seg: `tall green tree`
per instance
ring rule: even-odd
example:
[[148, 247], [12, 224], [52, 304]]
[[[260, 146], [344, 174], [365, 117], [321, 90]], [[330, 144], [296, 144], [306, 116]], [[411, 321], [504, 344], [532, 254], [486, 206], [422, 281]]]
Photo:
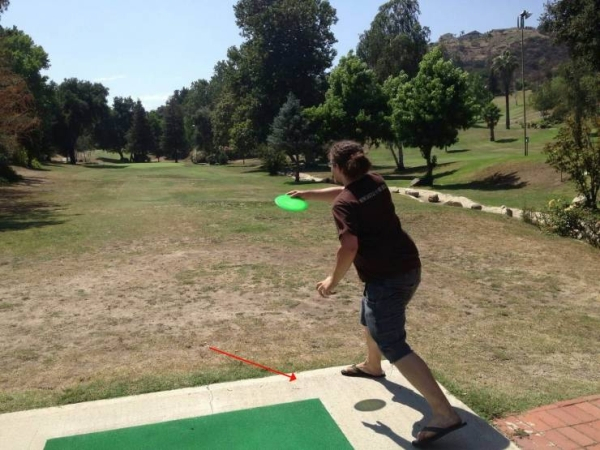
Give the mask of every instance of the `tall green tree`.
[[483, 118], [484, 111], [488, 108], [489, 103], [493, 100], [494, 96], [493, 94], [486, 84], [481, 76], [477, 74], [469, 74], [469, 82], [473, 97], [478, 108], [478, 118]]
[[[254, 101], [246, 100], [245, 118], [251, 121], [259, 142], [264, 142], [269, 132], [269, 127], [290, 92], [294, 93], [304, 107], [308, 107], [319, 104], [322, 100], [325, 89], [325, 72], [331, 65], [336, 54], [334, 47], [336, 40], [330, 28], [337, 22], [335, 9], [325, 0], [239, 0], [234, 9], [237, 24], [246, 40], [237, 51], [231, 50], [228, 54], [235, 77], [233, 94], [239, 98], [253, 97]], [[257, 110], [246, 108], [251, 104], [259, 105]]]
[[[583, 151], [586, 147], [586, 122], [590, 120], [594, 123], [598, 123], [600, 96], [600, 47], [600, 2], [596, 0], [556, 0], [545, 4], [545, 11], [541, 18], [540, 28], [551, 34], [557, 43], [564, 44], [569, 48], [571, 56], [571, 62], [563, 66], [561, 74], [565, 80], [564, 100], [573, 117], [568, 126], [576, 147]], [[565, 135], [557, 137], [565, 146], [566, 139]]]
[[114, 150], [120, 154], [122, 160], [124, 156], [122, 151], [127, 144], [127, 132], [130, 130], [134, 120], [135, 109], [137, 105], [131, 97], [120, 97], [118, 96], [113, 99], [112, 111], [114, 116], [114, 122], [115, 136], [116, 138]]
[[599, 115], [600, 95], [600, 73], [595, 73], [590, 67], [589, 63], [581, 59], [576, 59], [561, 66], [560, 74], [565, 81], [564, 85], [565, 89], [561, 93], [559, 97], [563, 102], [572, 116], [573, 120], [573, 130], [575, 139], [577, 143], [582, 144], [584, 130], [584, 122], [589, 118], [593, 119]]
[[155, 144], [154, 155], [158, 162], [165, 154], [161, 143], [162, 141], [163, 130], [164, 124], [164, 120], [162, 112], [159, 110], [153, 110], [148, 113], [148, 118], [152, 132]]
[[552, 143], [545, 145], [544, 152], [547, 157], [547, 163], [558, 170], [569, 174], [574, 182], [579, 193], [585, 197], [585, 207], [594, 210], [598, 210], [598, 194], [600, 190], [600, 139], [592, 137], [592, 129], [600, 130], [600, 120], [596, 117], [594, 122], [587, 119], [581, 131], [573, 119], [569, 118], [566, 123], [559, 131], [557, 138]]
[[187, 147], [183, 118], [183, 110], [176, 96], [172, 96], [168, 101], [164, 110], [164, 124], [162, 140], [162, 148], [166, 155], [177, 162], [183, 157]]
[[304, 117], [302, 108], [299, 100], [291, 93], [290, 93], [286, 102], [281, 108], [272, 125], [270, 134], [267, 141], [273, 152], [283, 152], [289, 157], [294, 166], [296, 183], [300, 182], [300, 169], [301, 159], [305, 153], [309, 151], [316, 145], [311, 135], [308, 120]]
[[377, 76], [378, 80], [382, 83], [390, 76], [397, 76], [402, 70], [411, 77], [417, 74], [420, 61], [427, 52], [430, 32], [429, 28], [421, 26], [418, 20], [420, 12], [418, 0], [391, 0], [380, 6], [379, 11], [372, 22], [369, 29], [360, 36], [356, 52], [357, 56], [368, 64]]
[[600, 71], [600, 2], [596, 0], [556, 0], [545, 2], [544, 11], [540, 19], [540, 29], [552, 35], [557, 43], [564, 44], [569, 48], [572, 58], [585, 61], [590, 64], [596, 72]]
[[320, 122], [322, 139], [326, 141], [342, 139], [352, 139], [362, 143], [374, 144], [385, 139], [389, 133], [389, 124], [386, 119], [388, 112], [388, 100], [373, 71], [351, 51], [347, 56], [342, 57], [337, 67], [332, 70], [329, 79], [329, 88], [325, 96], [325, 101], [317, 107], [306, 112], [311, 118]]
[[127, 134], [131, 127], [133, 119], [135, 103], [131, 97], [114, 97], [112, 106], [100, 120], [95, 127], [95, 138], [99, 146], [107, 151], [119, 153], [121, 162], [125, 160], [124, 152], [127, 145]]
[[88, 81], [82, 81], [75, 78], [71, 78], [63, 81], [56, 89], [56, 95], [59, 114], [58, 121], [55, 125], [55, 132], [67, 155], [71, 164], [76, 164], [76, 143], [80, 135], [87, 131], [91, 131], [96, 123], [106, 114], [108, 89], [99, 83], [92, 83]]
[[193, 117], [194, 133], [194, 142], [197, 147], [208, 154], [212, 154], [214, 150], [213, 141], [213, 132], [211, 118], [211, 111], [207, 106], [197, 109]]
[[127, 149], [130, 153], [132, 162], [145, 162], [149, 161], [149, 153], [154, 153], [156, 146], [151, 126], [146, 112], [140, 100], [135, 103], [133, 110], [133, 115], [132, 124], [126, 135], [127, 143]]
[[391, 99], [393, 125], [402, 137], [406, 145], [419, 148], [427, 164], [427, 174], [421, 182], [426, 185], [433, 185], [433, 170], [437, 161], [432, 156], [433, 147], [442, 148], [458, 142], [458, 129], [465, 129], [473, 125], [477, 114], [477, 106], [470, 88], [468, 74], [448, 60], [444, 60], [441, 49], [437, 47], [426, 55], [420, 65], [418, 74], [409, 82], [400, 83], [395, 97]]
[[506, 120], [506, 129], [510, 129], [510, 121], [509, 102], [510, 90], [513, 80], [514, 72], [519, 66], [517, 59], [508, 49], [500, 55], [494, 58], [492, 64], [492, 70], [497, 74], [501, 81], [505, 98]]
[[395, 161], [397, 173], [405, 170], [403, 145], [403, 137], [397, 123], [393, 119], [394, 110], [393, 105], [399, 90], [403, 84], [408, 82], [409, 78], [405, 72], [401, 72], [400, 74], [394, 77], [390, 77], [383, 83], [383, 89], [387, 97], [388, 105], [386, 119], [388, 123], [389, 132], [383, 140], [390, 150]]

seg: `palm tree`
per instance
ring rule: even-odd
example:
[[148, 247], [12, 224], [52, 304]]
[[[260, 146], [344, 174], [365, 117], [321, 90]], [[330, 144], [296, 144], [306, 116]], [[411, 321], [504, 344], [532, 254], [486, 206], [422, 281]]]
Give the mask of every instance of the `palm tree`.
[[509, 50], [506, 50], [500, 55], [494, 58], [492, 65], [492, 70], [498, 74], [504, 88], [505, 101], [506, 105], [506, 129], [510, 129], [509, 102], [510, 87], [513, 77], [514, 72], [519, 65], [516, 57], [511, 54]]
[[501, 109], [492, 102], [491, 102], [483, 109], [483, 118], [487, 125], [490, 130], [490, 141], [494, 142], [495, 140], [494, 129], [498, 122], [501, 116]]

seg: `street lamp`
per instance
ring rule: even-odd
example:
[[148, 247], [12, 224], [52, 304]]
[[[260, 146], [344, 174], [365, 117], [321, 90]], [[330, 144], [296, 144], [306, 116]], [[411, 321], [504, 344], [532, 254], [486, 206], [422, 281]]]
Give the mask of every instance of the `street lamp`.
[[528, 156], [528, 140], [527, 131], [526, 108], [525, 86], [524, 73], [524, 36], [525, 20], [531, 16], [531, 13], [524, 9], [521, 14], [518, 16], [517, 23], [519, 29], [521, 29], [521, 56], [522, 62], [521, 66], [522, 70], [522, 86], [523, 98], [524, 120], [524, 156]]

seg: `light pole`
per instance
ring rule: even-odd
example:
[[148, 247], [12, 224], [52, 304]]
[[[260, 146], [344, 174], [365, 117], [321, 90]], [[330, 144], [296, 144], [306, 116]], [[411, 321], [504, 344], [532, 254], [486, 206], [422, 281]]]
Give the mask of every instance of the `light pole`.
[[528, 156], [528, 139], [527, 132], [526, 109], [525, 84], [524, 75], [524, 37], [525, 19], [528, 19], [531, 15], [531, 13], [524, 9], [518, 17], [517, 25], [520, 30], [521, 28], [521, 53], [522, 65], [521, 63], [522, 71], [522, 85], [523, 99], [524, 119], [523, 123], [524, 133], [524, 156]]

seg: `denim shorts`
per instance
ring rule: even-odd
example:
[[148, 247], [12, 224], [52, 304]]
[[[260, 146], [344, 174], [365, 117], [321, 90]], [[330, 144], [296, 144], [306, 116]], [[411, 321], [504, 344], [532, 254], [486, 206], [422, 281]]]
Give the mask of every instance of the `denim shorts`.
[[405, 323], [406, 319], [406, 307], [420, 284], [421, 278], [421, 269], [418, 268], [389, 279], [366, 283], [361, 306], [361, 324], [367, 328], [383, 354], [393, 364], [413, 351], [406, 341]]

